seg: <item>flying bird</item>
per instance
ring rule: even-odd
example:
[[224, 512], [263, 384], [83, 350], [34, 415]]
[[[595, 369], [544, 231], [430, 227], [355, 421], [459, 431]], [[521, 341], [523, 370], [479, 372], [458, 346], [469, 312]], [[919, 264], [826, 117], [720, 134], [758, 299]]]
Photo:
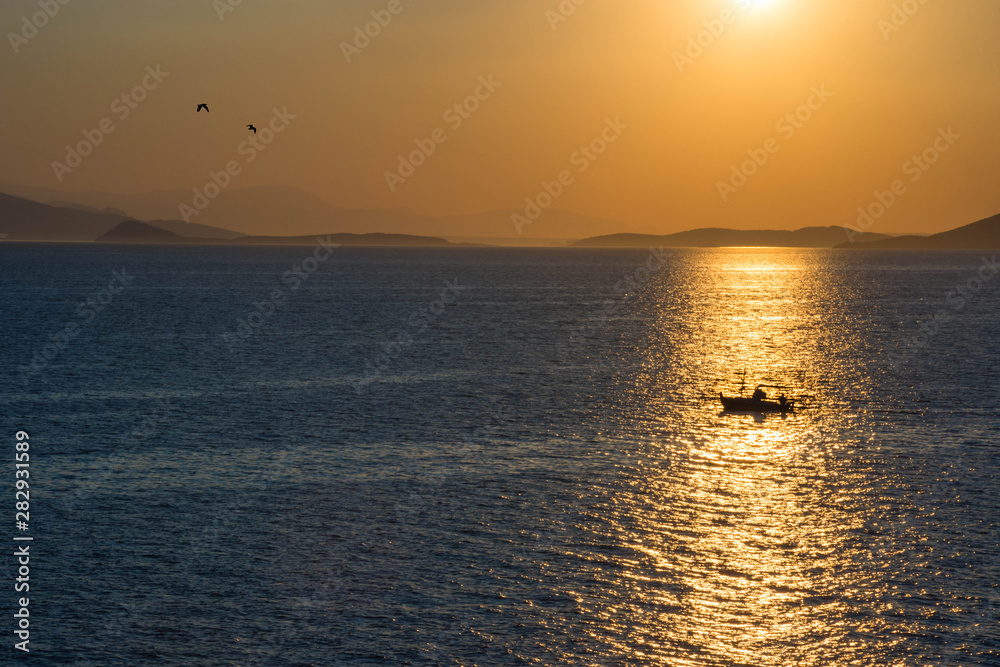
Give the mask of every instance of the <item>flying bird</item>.
[[251, 125], [247, 125], [247, 128], [252, 131], [253, 131], [255, 135], [257, 132], [257, 130], [254, 125], [250, 124]]
[[203, 107], [205, 111], [210, 113], [210, 111], [207, 104], [198, 104], [196, 112], [200, 112]]

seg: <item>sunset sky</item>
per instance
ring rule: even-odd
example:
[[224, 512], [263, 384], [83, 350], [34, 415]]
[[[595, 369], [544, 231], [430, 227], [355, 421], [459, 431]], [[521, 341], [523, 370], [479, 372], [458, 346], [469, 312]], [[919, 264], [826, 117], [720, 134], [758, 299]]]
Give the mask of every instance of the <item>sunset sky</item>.
[[[388, 14], [389, 0], [244, 0], [233, 9], [226, 0], [70, 0], [29, 39], [18, 39], [25, 17], [40, 11], [37, 0], [6, 0], [0, 5], [2, 97], [0, 182], [80, 191], [139, 192], [198, 188], [233, 159], [242, 166], [230, 188], [283, 184], [312, 192], [332, 205], [359, 208], [403, 207], [433, 215], [520, 209], [566, 169], [570, 176], [552, 207], [620, 221], [637, 230], [665, 233], [698, 227], [781, 228], [855, 223], [858, 212], [899, 179], [905, 190], [870, 232], [936, 232], [1000, 213], [1000, 123], [1000, 4], [994, 0], [763, 0], [747, 3], [730, 0], [585, 0], [568, 16], [559, 15], [560, 0], [399, 0], [397, 15]], [[81, 165], [58, 180], [52, 164], [107, 117], [116, 127]], [[250, 123], [266, 128], [276, 107], [296, 116], [250, 164], [239, 150]], [[434, 154], [391, 189], [385, 175], [440, 127]], [[120, 98], [158, 66], [168, 74], [124, 119]], [[766, 160], [741, 186], [720, 192], [720, 182], [733, 184], [731, 167], [750, 159], [749, 151]], [[344, 51], [376, 11], [392, 18], [366, 46]], [[927, 170], [905, 163], [935, 145], [948, 147]], [[614, 139], [593, 161], [577, 151], [603, 134]], [[466, 118], [445, 112], [478, 90], [481, 98]], [[211, 114], [194, 113], [200, 102], [209, 103]], [[778, 121], [800, 110], [795, 125]]]

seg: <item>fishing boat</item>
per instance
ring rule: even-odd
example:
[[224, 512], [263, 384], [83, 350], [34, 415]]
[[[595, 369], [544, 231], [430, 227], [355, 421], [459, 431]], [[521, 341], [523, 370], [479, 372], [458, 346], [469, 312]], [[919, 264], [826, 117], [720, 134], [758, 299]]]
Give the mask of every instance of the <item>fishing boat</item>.
[[742, 397], [726, 397], [720, 392], [719, 396], [724, 410], [735, 411], [764, 412], [789, 412], [794, 411], [794, 401], [782, 397], [777, 401], [771, 401], [763, 399], [758, 399]]
[[764, 389], [766, 387], [781, 390], [786, 388], [782, 386], [766, 385], [757, 385], [752, 396], [748, 398], [743, 395], [746, 388], [746, 370], [743, 370], [740, 388], [741, 395], [737, 397], [727, 397], [721, 391], [719, 395], [724, 410], [728, 411], [749, 412], [778, 412], [785, 413], [794, 411], [794, 400], [788, 399], [782, 394], [777, 401], [767, 400], [767, 395]]

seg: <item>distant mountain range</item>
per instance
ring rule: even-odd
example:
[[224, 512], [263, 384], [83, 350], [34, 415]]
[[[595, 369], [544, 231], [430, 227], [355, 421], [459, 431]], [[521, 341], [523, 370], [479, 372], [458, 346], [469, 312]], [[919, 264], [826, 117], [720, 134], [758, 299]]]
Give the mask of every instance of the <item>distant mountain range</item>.
[[[324, 234], [332, 232], [416, 234], [456, 238], [491, 238], [572, 239], [627, 230], [629, 226], [617, 221], [590, 217], [568, 211], [549, 209], [530, 225], [524, 225], [520, 235], [511, 218], [514, 211], [498, 211], [452, 216], [426, 216], [401, 208], [371, 210], [343, 208], [331, 206], [312, 193], [289, 187], [254, 187], [224, 190], [190, 221], [231, 231], [236, 235], [274, 235], [276, 229], [293, 236]], [[50, 205], [118, 215], [119, 219], [132, 218], [145, 221], [174, 220], [181, 218], [180, 205], [192, 206], [194, 191], [160, 191], [128, 195], [99, 192], [67, 192], [41, 187], [0, 184], [0, 192]]]
[[[76, 206], [71, 208], [49, 205], [0, 193], [0, 233], [7, 235], [6, 240], [81, 242], [89, 242], [111, 230], [129, 217], [119, 212], [83, 208]], [[183, 237], [191, 236], [212, 237], [223, 239], [237, 238], [244, 235], [227, 230], [175, 220], [158, 220], [150, 223]]]
[[890, 249], [993, 249], [1000, 248], [1000, 214], [962, 227], [929, 236], [901, 236], [865, 242], [845, 243], [837, 246], [843, 248]]
[[[186, 237], [150, 224], [132, 220], [126, 220], [96, 239], [96, 243], [194, 244], [272, 245], [317, 245], [317, 236], [289, 237], [248, 236], [232, 239]], [[439, 238], [392, 234], [373, 233], [360, 235], [350, 234], [337, 234], [321, 235], [324, 242], [331, 245], [348, 246], [413, 246], [440, 247], [453, 245], [446, 240]]]
[[[847, 229], [839, 226], [826, 227], [808, 227], [793, 231], [771, 230], [738, 230], [718, 228], [699, 229], [667, 235], [615, 234], [584, 239], [572, 245], [580, 247], [751, 247], [757, 246], [770, 247], [831, 248], [849, 238]], [[863, 233], [855, 235], [857, 239], [872, 241], [891, 238], [882, 234]]]
[[[155, 217], [138, 222], [133, 206], [149, 213], [163, 212], [166, 194], [136, 195], [108, 195], [101, 193], [66, 193], [40, 188], [21, 188], [17, 190], [52, 202], [33, 201], [27, 197], [0, 193], [0, 236], [15, 241], [93, 242], [199, 243], [232, 241], [242, 244], [313, 244], [317, 235], [335, 235], [341, 245], [450, 245], [450, 240], [473, 237], [488, 238], [498, 244], [513, 237], [499, 229], [510, 222], [510, 213], [500, 212], [441, 218], [421, 217], [404, 209], [361, 211], [331, 208], [313, 196], [291, 188], [254, 188], [223, 193], [212, 206], [245, 213], [255, 221], [242, 229], [264, 228], [262, 213], [253, 206], [255, 201], [266, 199], [272, 204], [260, 206], [272, 216], [266, 229], [273, 229], [277, 221], [288, 236], [277, 236]], [[768, 230], [699, 229], [667, 235], [620, 233], [589, 237], [572, 244], [578, 247], [725, 247], [908, 248], [975, 249], [1000, 247], [1000, 215], [933, 236], [893, 236], [870, 233], [857, 233], [842, 227], [808, 227], [794, 231]], [[547, 217], [562, 229], [573, 226], [580, 235], [587, 227], [620, 227], [615, 222], [580, 216], [571, 212], [549, 210], [534, 224], [541, 224]], [[429, 236], [411, 234], [399, 228], [418, 226], [409, 224], [416, 220], [437, 220], [439, 225], [456, 232]], [[273, 208], [275, 190], [300, 203], [291, 213]], [[330, 211], [352, 211], [353, 229], [347, 229], [330, 221]], [[305, 225], [310, 231], [302, 232], [293, 212], [311, 210], [315, 215]], [[536, 240], [538, 244], [551, 244], [551, 229]]]
[[839, 226], [825, 227], [808, 227], [793, 231], [763, 230], [701, 229], [663, 236], [628, 234], [618, 234], [584, 239], [572, 245], [581, 247], [748, 247], [752, 246], [817, 248], [887, 249], [1000, 249], [1000, 214], [990, 218], [948, 231], [928, 236], [907, 235], [899, 236], [856, 232]]
[[122, 222], [109, 231], [96, 238], [95, 243], [149, 243], [153, 244], [166, 243], [218, 243], [224, 240], [219, 239], [196, 237], [184, 237], [171, 231], [149, 224], [133, 220], [127, 220]]

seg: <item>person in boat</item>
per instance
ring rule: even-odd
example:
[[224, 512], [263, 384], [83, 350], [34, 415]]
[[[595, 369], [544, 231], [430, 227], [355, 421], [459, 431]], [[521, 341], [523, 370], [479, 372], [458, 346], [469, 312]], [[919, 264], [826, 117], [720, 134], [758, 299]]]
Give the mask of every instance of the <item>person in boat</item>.
[[761, 401], [766, 400], [767, 396], [765, 391], [761, 387], [757, 387], [755, 391], [752, 396], [752, 400]]

